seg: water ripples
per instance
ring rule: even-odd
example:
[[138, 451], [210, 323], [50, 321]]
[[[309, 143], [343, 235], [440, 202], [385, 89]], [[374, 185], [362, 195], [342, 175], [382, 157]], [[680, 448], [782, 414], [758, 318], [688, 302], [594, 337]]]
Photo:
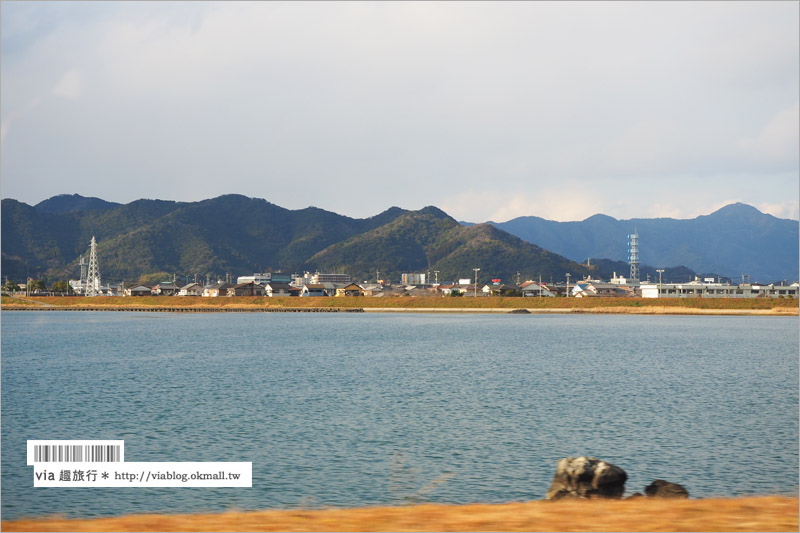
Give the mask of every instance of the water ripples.
[[[4, 313], [2, 392], [3, 518], [60, 513], [69, 516], [98, 516], [131, 513], [221, 511], [231, 509], [344, 507], [425, 502], [503, 502], [543, 498], [560, 457], [590, 454], [620, 465], [629, 473], [628, 492], [641, 491], [652, 479], [665, 478], [686, 485], [693, 497], [798, 492], [798, 320], [785, 317], [733, 317], [340, 315], [192, 315], [104, 313]], [[128, 461], [253, 461], [252, 489], [32, 489], [32, 468], [25, 466], [25, 439], [124, 439]]]

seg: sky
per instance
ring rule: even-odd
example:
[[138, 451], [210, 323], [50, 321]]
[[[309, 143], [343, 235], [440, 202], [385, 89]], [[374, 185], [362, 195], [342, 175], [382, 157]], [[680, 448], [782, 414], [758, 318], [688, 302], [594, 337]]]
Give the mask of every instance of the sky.
[[459, 220], [500, 222], [526, 215], [568, 222], [602, 213], [621, 219], [640, 217], [693, 218], [734, 202], [745, 202], [777, 217], [798, 219], [800, 188], [800, 2], [27, 2], [0, 1], [0, 196], [34, 204], [57, 194], [79, 194], [124, 203], [143, 198], [195, 201], [236, 192], [292, 209], [314, 206], [357, 218], [373, 216], [392, 206], [415, 210], [433, 204]]

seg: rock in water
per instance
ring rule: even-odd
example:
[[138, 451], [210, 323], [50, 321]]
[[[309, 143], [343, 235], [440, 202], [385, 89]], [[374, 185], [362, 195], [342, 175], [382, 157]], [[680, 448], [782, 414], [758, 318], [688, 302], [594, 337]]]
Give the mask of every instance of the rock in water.
[[665, 498], [676, 498], [685, 499], [689, 497], [688, 491], [681, 485], [658, 479], [654, 481], [644, 489], [645, 493], [648, 497]]
[[546, 496], [546, 500], [558, 500], [564, 498], [602, 498], [619, 499], [623, 495], [625, 482], [627, 478], [626, 472], [619, 467], [593, 457], [573, 457], [561, 459], [558, 463], [557, 470]]

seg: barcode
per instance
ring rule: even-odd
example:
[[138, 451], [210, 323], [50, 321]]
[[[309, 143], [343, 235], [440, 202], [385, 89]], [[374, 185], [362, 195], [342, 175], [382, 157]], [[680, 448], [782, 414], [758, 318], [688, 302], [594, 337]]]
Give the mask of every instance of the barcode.
[[33, 445], [33, 462], [39, 463], [42, 462], [121, 462], [121, 445], [62, 445]]

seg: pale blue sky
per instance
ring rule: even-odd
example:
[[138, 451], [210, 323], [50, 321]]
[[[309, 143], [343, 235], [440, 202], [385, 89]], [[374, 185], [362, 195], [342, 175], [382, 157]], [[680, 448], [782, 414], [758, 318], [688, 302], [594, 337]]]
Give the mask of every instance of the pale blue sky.
[[0, 2], [0, 77], [2, 133], [0, 195], [33, 204], [58, 193], [77, 193], [125, 203], [142, 197], [190, 201], [236, 192], [294, 209], [312, 205], [355, 217], [371, 216], [393, 205], [412, 209], [434, 204], [460, 220], [501, 221], [528, 214], [559, 220], [579, 220], [600, 212], [619, 218], [666, 216], [687, 219], [739, 200], [781, 217], [798, 219], [800, 34], [798, 2], [507, 2], [341, 2]]

